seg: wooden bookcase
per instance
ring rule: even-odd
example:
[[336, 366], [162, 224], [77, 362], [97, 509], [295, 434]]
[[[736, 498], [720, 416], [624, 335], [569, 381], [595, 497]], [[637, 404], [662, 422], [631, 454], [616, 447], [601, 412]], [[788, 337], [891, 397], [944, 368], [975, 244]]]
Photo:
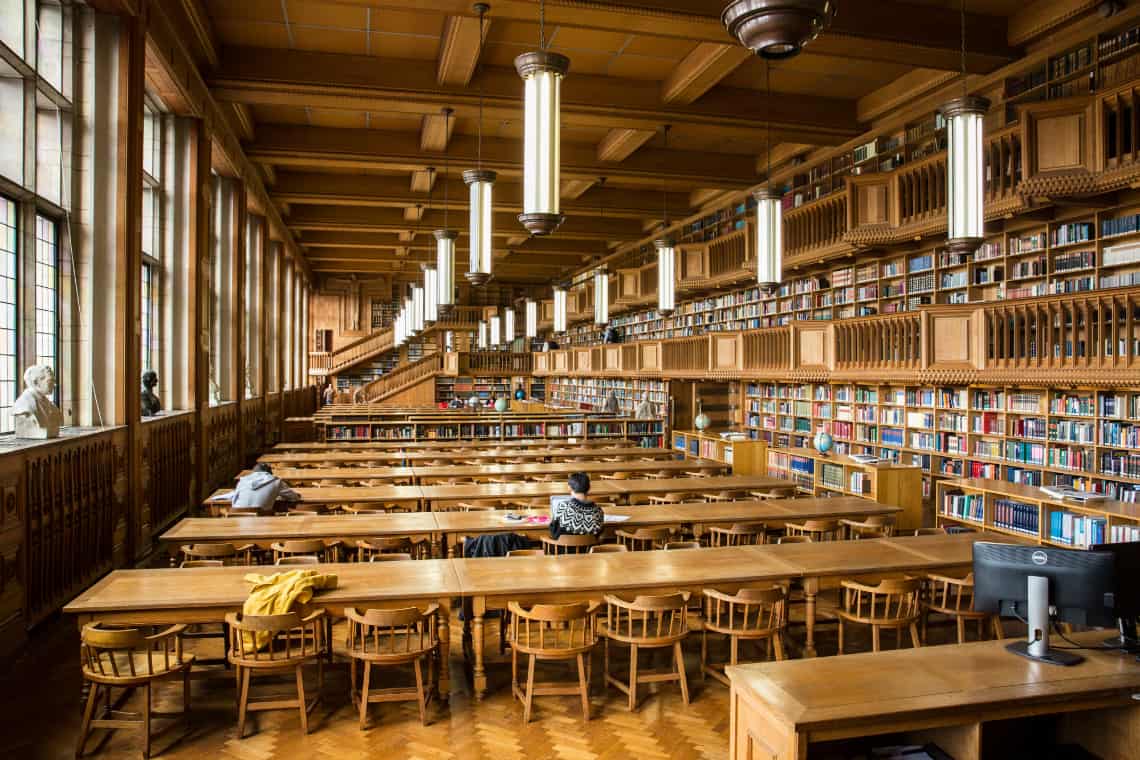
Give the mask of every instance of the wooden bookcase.
[[936, 518], [939, 524], [966, 525], [1036, 540], [1041, 544], [1070, 548], [1084, 548], [1094, 543], [1140, 541], [1140, 505], [1112, 500], [1081, 502], [1057, 499], [1039, 488], [1006, 482], [978, 479], [942, 480], [937, 483]]
[[319, 440], [332, 441], [439, 440], [488, 440], [545, 439], [554, 443], [571, 439], [588, 439], [609, 438], [636, 441], [653, 448], [663, 447], [667, 444], [665, 420], [640, 420], [600, 415], [570, 415], [554, 412], [531, 414], [496, 413], [491, 411], [465, 412], [458, 410], [450, 414], [397, 414], [376, 411], [340, 412], [318, 415], [314, 422]]
[[715, 433], [705, 433], [689, 430], [674, 430], [671, 435], [673, 448], [684, 453], [689, 457], [715, 460], [731, 465], [734, 474], [745, 475], [760, 475], [766, 473], [768, 448], [766, 442], [757, 440], [728, 440]]
[[903, 510], [898, 516], [898, 529], [912, 530], [923, 526], [923, 501], [921, 493], [922, 472], [918, 467], [888, 461], [869, 464], [863, 464], [846, 455], [833, 453], [823, 455], [811, 448], [770, 448], [767, 454], [769, 475], [793, 481], [802, 492], [816, 496], [835, 495], [859, 496], [881, 503], [899, 507]]
[[621, 412], [632, 415], [638, 405], [645, 396], [655, 405], [658, 414], [664, 416], [668, 411], [670, 392], [668, 381], [633, 378], [581, 378], [551, 377], [547, 379], [546, 396], [548, 405], [556, 407], [568, 407], [578, 409], [601, 409], [611, 391], [616, 394]]

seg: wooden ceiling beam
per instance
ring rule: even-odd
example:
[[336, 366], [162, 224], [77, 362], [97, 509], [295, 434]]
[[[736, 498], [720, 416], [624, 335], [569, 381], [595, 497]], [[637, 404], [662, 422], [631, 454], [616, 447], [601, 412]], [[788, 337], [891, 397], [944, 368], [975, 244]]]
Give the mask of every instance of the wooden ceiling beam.
[[693, 103], [749, 58], [751, 53], [741, 45], [701, 42], [679, 62], [662, 84], [661, 89], [661, 98], [664, 103]]
[[[361, 263], [376, 262], [404, 262], [431, 263], [435, 261], [434, 251], [412, 249], [404, 254], [396, 253], [397, 249], [348, 249], [327, 248], [313, 250], [305, 252], [314, 268], [323, 262]], [[547, 270], [558, 270], [580, 265], [581, 259], [570, 261], [535, 255], [527, 255], [526, 265]], [[509, 257], [497, 260], [505, 263], [510, 261]]]
[[580, 197], [596, 183], [595, 180], [585, 179], [577, 178], [579, 179], [562, 179], [560, 189], [560, 198], [564, 200], [573, 200]]
[[[211, 82], [218, 98], [248, 104], [319, 108], [421, 115], [438, 113], [443, 106], [454, 107], [456, 118], [474, 118], [478, 116], [479, 92], [474, 86], [460, 87], [437, 84], [433, 63], [353, 55], [256, 48], [223, 48], [221, 65]], [[694, 104], [661, 104], [657, 89], [640, 81], [593, 75], [568, 75], [563, 83], [561, 97], [563, 125], [653, 130], [670, 123], [677, 129], [741, 140], [761, 140], [770, 121], [774, 131], [783, 131], [803, 142], [825, 145], [839, 144], [861, 132], [854, 118], [854, 100], [805, 95], [767, 101], [752, 90], [718, 87]], [[484, 90], [484, 118], [488, 121], [518, 121], [522, 116], [522, 83], [512, 67], [482, 67], [475, 78]]]
[[422, 118], [420, 136], [420, 150], [428, 152], [444, 152], [447, 148], [454, 130], [455, 122], [454, 118], [447, 118], [442, 114], [425, 114]]
[[[453, 15], [446, 19], [440, 41], [436, 72], [436, 79], [438, 84], [467, 87], [478, 63], [481, 39], [480, 30], [480, 20], [476, 17]], [[482, 35], [484, 40], [490, 25], [489, 19], [483, 23]]]
[[[394, 249], [400, 247], [423, 251], [435, 251], [435, 241], [430, 230], [421, 229], [420, 234], [413, 239], [405, 240], [398, 233], [359, 231], [305, 231], [299, 238], [306, 249], [310, 251], [326, 248]], [[521, 253], [531, 254], [563, 260], [567, 263], [572, 263], [582, 258], [603, 255], [607, 252], [607, 245], [600, 241], [561, 239], [557, 236], [540, 238], [532, 238], [513, 236], [504, 236], [502, 245], [507, 249]], [[465, 250], [467, 245], [466, 231], [460, 231], [457, 246], [460, 250]]]
[[[283, 125], [259, 125], [258, 140], [247, 147], [247, 154], [255, 160], [281, 167], [320, 169], [372, 170], [392, 172], [411, 172], [442, 165], [443, 155], [421, 152], [418, 137], [414, 133], [367, 129], [347, 129]], [[748, 187], [756, 182], [756, 174], [750, 161], [741, 161], [739, 155], [644, 148], [619, 165], [598, 162], [594, 145], [561, 144], [561, 173], [563, 178], [595, 180], [598, 176], [607, 176], [616, 183], [657, 188], [664, 179], [679, 189], [698, 187]], [[482, 165], [508, 178], [521, 178], [522, 141], [484, 137], [482, 151]], [[452, 166], [474, 166], [477, 159], [476, 137], [456, 134], [448, 153]]]
[[[414, 193], [427, 194], [433, 189], [438, 176], [437, 172], [424, 169], [411, 171], [410, 191]], [[355, 178], [360, 180], [360, 177]]]
[[[427, 205], [426, 187], [422, 192], [409, 191], [407, 182], [400, 176], [338, 174], [282, 171], [278, 173], [271, 193], [276, 200], [292, 204], [407, 208], [418, 203]], [[563, 183], [562, 208], [564, 213], [594, 214], [601, 206], [607, 216], [639, 218], [660, 212], [661, 200], [658, 193], [633, 192], [610, 186], [598, 188], [592, 180], [567, 180]], [[451, 211], [465, 212], [468, 207], [468, 189], [456, 172], [446, 183], [447, 192], [438, 186], [431, 199], [434, 208], [443, 208], [445, 194], [448, 199], [446, 205]], [[522, 202], [522, 185], [500, 179], [495, 185], [493, 197], [495, 209], [520, 213]], [[685, 209], [689, 205], [685, 193], [670, 193], [669, 204], [671, 209]]]
[[603, 162], [621, 162], [647, 142], [657, 133], [653, 130], [627, 129], [611, 129], [597, 146], [597, 160]]

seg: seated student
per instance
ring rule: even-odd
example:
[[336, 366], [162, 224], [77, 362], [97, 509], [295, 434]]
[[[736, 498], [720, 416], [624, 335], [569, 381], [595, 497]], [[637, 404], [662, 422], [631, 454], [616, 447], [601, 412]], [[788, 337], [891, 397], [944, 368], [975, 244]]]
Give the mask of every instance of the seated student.
[[279, 500], [288, 501], [299, 501], [301, 496], [294, 491], [282, 480], [273, 474], [270, 466], [265, 463], [257, 463], [249, 474], [241, 477], [230, 497], [235, 510], [246, 509], [260, 513], [268, 514], [273, 512], [275, 503]]
[[604, 528], [604, 514], [602, 509], [589, 499], [590, 479], [587, 473], [574, 473], [569, 476], [568, 482], [572, 497], [568, 500], [552, 500], [551, 520], [549, 528], [551, 537], [557, 540], [562, 534], [599, 536]]

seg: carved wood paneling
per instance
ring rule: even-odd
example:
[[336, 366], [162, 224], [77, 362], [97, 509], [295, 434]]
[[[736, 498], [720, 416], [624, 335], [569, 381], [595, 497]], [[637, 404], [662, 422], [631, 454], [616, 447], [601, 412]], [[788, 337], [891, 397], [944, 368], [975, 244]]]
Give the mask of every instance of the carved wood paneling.
[[207, 488], [212, 491], [225, 485], [232, 476], [241, 469], [241, 456], [239, 438], [238, 406], [232, 402], [208, 409], [206, 422], [208, 449], [205, 453], [207, 460]]
[[140, 517], [142, 524], [138, 533], [143, 540], [140, 551], [146, 550], [157, 533], [178, 517], [189, 512], [193, 496], [193, 475], [195, 471], [194, 428], [192, 415], [180, 415], [174, 417], [145, 422], [143, 426], [142, 466], [140, 472], [144, 496], [143, 513]]

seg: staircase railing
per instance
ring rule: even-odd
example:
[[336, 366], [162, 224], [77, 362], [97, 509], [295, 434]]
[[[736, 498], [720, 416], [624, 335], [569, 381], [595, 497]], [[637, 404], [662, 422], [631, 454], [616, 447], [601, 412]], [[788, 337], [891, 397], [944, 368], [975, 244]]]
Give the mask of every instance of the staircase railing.
[[409, 385], [413, 384], [433, 375], [442, 369], [442, 353], [434, 352], [414, 362], [396, 368], [382, 376], [366, 384], [362, 388], [365, 400], [369, 402], [378, 401], [391, 394]]

